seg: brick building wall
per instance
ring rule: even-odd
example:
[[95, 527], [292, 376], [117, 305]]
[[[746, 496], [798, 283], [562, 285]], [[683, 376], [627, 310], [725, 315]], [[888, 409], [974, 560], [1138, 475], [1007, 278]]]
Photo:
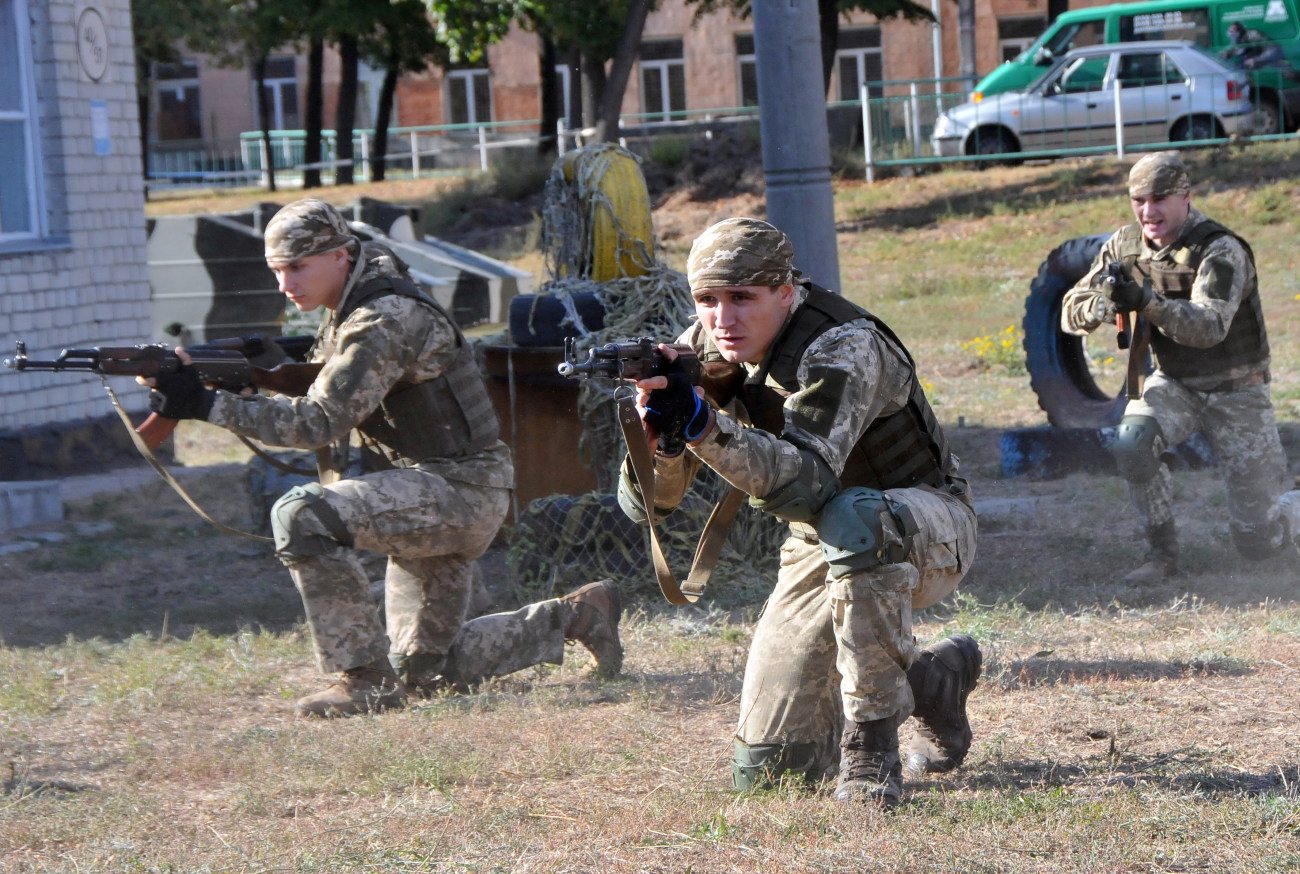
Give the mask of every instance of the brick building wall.
[[[0, 0], [0, 14], [12, 15], [30, 30], [32, 87], [44, 208], [44, 223], [31, 238], [13, 240], [0, 233], [0, 349], [9, 357], [17, 340], [25, 340], [31, 358], [53, 357], [63, 347], [136, 344], [148, 340], [150, 295], [145, 256], [146, 232], [129, 0]], [[111, 411], [98, 378], [66, 374], [16, 374], [0, 373], [0, 440], [47, 425], [101, 418]], [[116, 379], [113, 384], [129, 408], [139, 413], [145, 406], [145, 392], [129, 380]], [[16, 479], [10, 466], [20, 463], [9, 450], [0, 453], [0, 479]], [[106, 63], [87, 72], [85, 48], [78, 52], [79, 35]], [[104, 27], [78, 29], [78, 24], [97, 17]]]

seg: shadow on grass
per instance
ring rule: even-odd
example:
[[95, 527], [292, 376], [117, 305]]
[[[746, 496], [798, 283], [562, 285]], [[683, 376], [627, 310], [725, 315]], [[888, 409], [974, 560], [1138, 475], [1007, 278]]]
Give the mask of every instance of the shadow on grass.
[[1212, 676], [1241, 676], [1251, 674], [1255, 671], [1247, 664], [1226, 657], [1218, 659], [1204, 659], [1161, 661], [1137, 659], [1120, 659], [1100, 661], [1043, 658], [1014, 660], [1007, 664], [998, 681], [1003, 688], [1010, 689], [1063, 684], [1129, 680], [1152, 681]]
[[1019, 792], [1049, 789], [1063, 789], [1071, 792], [1104, 794], [1137, 788], [1158, 789], [1181, 795], [1202, 797], [1295, 796], [1300, 770], [1294, 766], [1273, 768], [1262, 773], [1215, 767], [1215, 753], [1196, 747], [1185, 747], [1156, 755], [1111, 754], [1104, 752], [1080, 764], [1059, 762], [1051, 759], [999, 761], [984, 767], [977, 765], [965, 773], [964, 785], [973, 789]]

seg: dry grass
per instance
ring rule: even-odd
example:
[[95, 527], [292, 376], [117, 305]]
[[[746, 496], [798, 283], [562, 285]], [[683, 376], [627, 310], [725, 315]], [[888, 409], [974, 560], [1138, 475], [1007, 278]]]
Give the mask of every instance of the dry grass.
[[[987, 671], [969, 706], [977, 740], [964, 768], [950, 776], [908, 782], [909, 801], [894, 814], [837, 806], [824, 794], [790, 787], [741, 797], [730, 792], [726, 763], [753, 609], [730, 612], [636, 604], [625, 622], [626, 674], [611, 683], [590, 680], [586, 654], [495, 682], [475, 695], [443, 698], [379, 717], [320, 723], [293, 719], [292, 699], [318, 686], [288, 576], [263, 546], [209, 533], [161, 483], [72, 506], [66, 541], [0, 557], [0, 872], [539, 871], [1279, 872], [1300, 870], [1300, 562], [1240, 563], [1227, 538], [1222, 489], [1213, 470], [1179, 472], [1176, 499], [1189, 574], [1159, 587], [1136, 591], [1115, 581], [1142, 553], [1122, 482], [1086, 473], [1038, 483], [1002, 478], [997, 448], [1001, 427], [1042, 423], [1023, 376], [988, 368], [960, 344], [1016, 323], [1025, 284], [1050, 246], [1118, 214], [1114, 173], [1074, 165], [952, 173], [840, 190], [846, 289], [895, 322], [918, 354], [981, 506], [980, 557], [958, 596], [917, 618], [921, 639], [968, 631], [984, 645]], [[1266, 303], [1274, 344], [1280, 417], [1290, 433], [1298, 411], [1293, 230], [1268, 217], [1295, 203], [1297, 173], [1248, 186], [1238, 177], [1219, 178], [1197, 197], [1248, 235], [1266, 268]], [[252, 525], [241, 474], [225, 473], [194, 484], [196, 496], [226, 522]], [[239, 460], [240, 451], [197, 428], [182, 432], [181, 459], [194, 462]]]

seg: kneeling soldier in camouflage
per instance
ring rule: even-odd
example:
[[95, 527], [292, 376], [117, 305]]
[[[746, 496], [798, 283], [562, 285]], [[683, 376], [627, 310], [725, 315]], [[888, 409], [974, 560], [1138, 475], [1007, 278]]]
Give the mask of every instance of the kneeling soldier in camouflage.
[[[699, 319], [678, 341], [693, 346], [702, 362], [724, 360], [742, 366], [748, 376], [739, 397], [756, 426], [746, 428], [729, 409], [715, 410], [682, 378], [660, 376], [638, 382], [638, 399], [648, 440], [657, 441], [654, 513], [657, 519], [674, 509], [703, 464], [751, 496], [749, 503], [791, 524], [776, 583], [755, 629], [743, 686], [734, 748], [733, 781], [741, 790], [770, 783], [788, 771], [815, 780], [840, 767], [836, 799], [893, 806], [901, 799], [902, 775], [898, 728], [912, 714], [919, 723], [907, 761], [916, 771], [947, 771], [961, 764], [972, 742], [965, 702], [981, 671], [981, 653], [974, 639], [959, 634], [919, 652], [912, 634], [912, 610], [933, 604], [953, 591], [975, 559], [976, 518], [970, 493], [920, 387], [910, 354], [883, 322], [839, 296], [805, 281], [794, 271], [792, 244], [784, 233], [766, 222], [738, 217], [716, 224], [696, 240], [688, 259], [688, 277]], [[629, 516], [644, 521], [648, 511], [625, 464], [619, 499]], [[684, 442], [690, 451], [672, 455], [662, 450]]]
[[[409, 691], [461, 688], [539, 663], [561, 663], [566, 639], [582, 642], [594, 655], [602, 676], [620, 672], [623, 654], [617, 631], [622, 604], [616, 584], [595, 582], [564, 597], [465, 622], [471, 594], [473, 563], [492, 542], [506, 514], [513, 478], [511, 458], [468, 343], [448, 314], [411, 282], [404, 264], [384, 245], [361, 241], [331, 204], [307, 198], [282, 208], [265, 228], [265, 256], [284, 294], [303, 312], [327, 307], [311, 356], [324, 365], [305, 397], [238, 395], [205, 388], [191, 368], [157, 378], [150, 406], [169, 418], [199, 418], [270, 445], [315, 449], [346, 439], [354, 428], [392, 467], [355, 478], [293, 488], [271, 510], [276, 549], [301, 593], [320, 670], [342, 674], [330, 687], [296, 702], [299, 713], [317, 716], [348, 715], [404, 705]], [[368, 597], [369, 584], [354, 550], [359, 548], [389, 555], [385, 584], [386, 631]]]
[[[1290, 550], [1300, 530], [1300, 492], [1293, 490], [1270, 396], [1270, 355], [1253, 254], [1245, 240], [1191, 206], [1189, 172], [1175, 152], [1147, 154], [1132, 166], [1129, 176], [1130, 203], [1137, 221], [1115, 232], [1104, 244], [1088, 272], [1063, 299], [1062, 330], [1082, 336], [1131, 312], [1150, 325], [1150, 343], [1156, 366], [1138, 398], [1128, 401], [1111, 449], [1144, 526], [1149, 547], [1144, 562], [1124, 578], [1130, 584], [1154, 584], [1179, 573], [1179, 552], [1172, 502], [1172, 477], [1162, 454], [1199, 431], [1205, 435], [1218, 455], [1226, 486], [1231, 539], [1243, 558], [1259, 560]], [[1112, 264], [1120, 266], [1122, 282], [1103, 282]]]

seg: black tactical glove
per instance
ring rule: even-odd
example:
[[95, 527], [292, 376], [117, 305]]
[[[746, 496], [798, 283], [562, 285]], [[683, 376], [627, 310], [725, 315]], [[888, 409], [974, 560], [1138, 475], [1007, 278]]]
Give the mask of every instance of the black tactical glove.
[[1107, 283], [1108, 296], [1118, 312], [1139, 312], [1149, 304], [1152, 298], [1153, 294], [1150, 288], [1126, 276]]
[[696, 393], [688, 376], [683, 373], [670, 373], [666, 375], [668, 387], [651, 391], [645, 409], [644, 422], [657, 430], [659, 434], [658, 451], [665, 455], [678, 455], [684, 448], [683, 438], [687, 441], [699, 439], [708, 423], [709, 407]]
[[205, 388], [193, 365], [184, 365], [176, 373], [160, 373], [155, 378], [156, 385], [149, 398], [149, 409], [168, 419], [192, 419], [207, 420], [215, 400], [215, 391]]

